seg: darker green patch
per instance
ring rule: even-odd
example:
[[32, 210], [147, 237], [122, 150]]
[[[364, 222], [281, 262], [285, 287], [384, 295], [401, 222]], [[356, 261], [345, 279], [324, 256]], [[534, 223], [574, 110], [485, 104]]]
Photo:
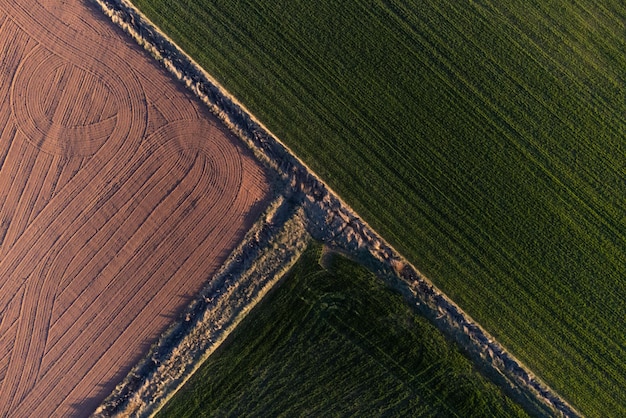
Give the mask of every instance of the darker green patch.
[[160, 416], [174, 417], [227, 416], [335, 416], [358, 415], [470, 417], [475, 416], [524, 416], [523, 411], [493, 385], [474, 370], [469, 360], [443, 338], [437, 329], [410, 309], [399, 295], [387, 289], [379, 279], [358, 265], [341, 257], [334, 257], [329, 272], [319, 265], [319, 246], [307, 251], [277, 289], [252, 311], [217, 352], [212, 355], [183, 388], [166, 406]]

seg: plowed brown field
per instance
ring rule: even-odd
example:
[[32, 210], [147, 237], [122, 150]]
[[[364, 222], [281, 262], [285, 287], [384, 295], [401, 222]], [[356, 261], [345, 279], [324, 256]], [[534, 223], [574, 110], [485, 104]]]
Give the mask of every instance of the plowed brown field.
[[0, 417], [89, 415], [218, 267], [258, 215], [270, 187], [264, 171], [227, 131], [136, 47], [85, 3], [75, 0], [0, 0], [0, 147]]

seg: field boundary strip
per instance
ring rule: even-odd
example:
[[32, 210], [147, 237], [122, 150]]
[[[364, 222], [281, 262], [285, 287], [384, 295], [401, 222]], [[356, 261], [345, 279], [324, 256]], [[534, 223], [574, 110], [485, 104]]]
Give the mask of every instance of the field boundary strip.
[[[508, 394], [532, 411], [539, 414], [555, 414], [563, 416], [582, 416], [576, 410], [500, 344], [494, 338], [433, 284], [381, 237], [363, 220], [302, 161], [214, 79], [143, 15], [136, 7], [126, 0], [91, 0], [117, 25], [132, 37], [174, 76], [183, 83], [230, 129], [251, 148], [257, 158], [278, 172], [288, 185], [285, 195], [291, 200], [298, 198], [302, 202], [309, 234], [314, 238], [348, 253], [365, 262], [390, 284], [402, 292], [418, 311], [432, 319], [442, 332], [457, 341], [487, 374], [499, 383]], [[124, 395], [127, 401], [133, 396], [129, 392]], [[101, 412], [108, 409], [103, 405]]]
[[311, 239], [307, 232], [302, 208], [295, 208], [292, 202], [279, 196], [253, 226], [219, 271], [207, 283], [198, 296], [187, 308], [181, 319], [173, 324], [151, 348], [147, 356], [138, 364], [131, 371], [94, 413], [94, 417], [123, 416], [150, 416], [155, 414], [184, 384], [210, 354], [214, 352], [247, 314], [282, 277], [299, 258]]

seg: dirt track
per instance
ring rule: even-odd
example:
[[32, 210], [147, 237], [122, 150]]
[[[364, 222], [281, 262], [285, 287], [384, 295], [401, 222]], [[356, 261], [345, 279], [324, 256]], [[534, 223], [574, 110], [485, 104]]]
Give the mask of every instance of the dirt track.
[[268, 193], [267, 177], [257, 163], [226, 131], [135, 46], [86, 4], [78, 1], [0, 0], [0, 96], [6, 98], [0, 105], [0, 416], [88, 416], [141, 356], [180, 309], [218, 267], [256, 217]]

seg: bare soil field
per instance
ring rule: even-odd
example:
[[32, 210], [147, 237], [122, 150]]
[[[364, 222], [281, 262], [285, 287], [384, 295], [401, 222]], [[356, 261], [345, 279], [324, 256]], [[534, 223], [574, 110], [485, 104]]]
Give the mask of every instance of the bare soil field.
[[97, 407], [228, 255], [263, 208], [269, 193], [267, 174], [237, 140], [161, 70], [142, 51], [89, 6], [77, 0], [0, 0], [0, 96], [5, 98], [0, 104], [0, 416], [87, 416]]

